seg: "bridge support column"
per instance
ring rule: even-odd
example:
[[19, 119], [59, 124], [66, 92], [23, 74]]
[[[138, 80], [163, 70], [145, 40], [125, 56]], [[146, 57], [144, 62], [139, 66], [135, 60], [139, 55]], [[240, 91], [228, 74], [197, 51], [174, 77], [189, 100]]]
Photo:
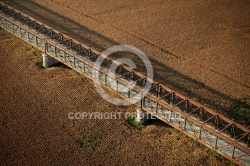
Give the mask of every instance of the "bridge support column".
[[144, 123], [150, 119], [152, 119], [152, 115], [144, 111], [140, 108], [139, 107], [136, 111], [136, 121], [142, 124], [143, 123]]
[[44, 53], [43, 55], [42, 53], [43, 61], [43, 66], [47, 68], [48, 67], [52, 66], [54, 64], [58, 63], [58, 61], [52, 57]]

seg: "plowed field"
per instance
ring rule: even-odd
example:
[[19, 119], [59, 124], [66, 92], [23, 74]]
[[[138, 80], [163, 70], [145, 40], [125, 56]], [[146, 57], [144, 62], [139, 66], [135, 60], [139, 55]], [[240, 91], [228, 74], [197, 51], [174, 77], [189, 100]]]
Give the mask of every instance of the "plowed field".
[[149, 56], [154, 67], [155, 79], [219, 111], [228, 111], [228, 107], [238, 98], [245, 97], [250, 94], [249, 70], [250, 62], [249, 49], [250, 42], [249, 38], [250, 30], [250, 4], [248, 0], [230, 1], [224, 0], [220, 1], [214, 0], [194, 0], [190, 1], [182, 0], [177, 2], [172, 0], [168, 1], [158, 1], [152, 0], [143, 2], [133, 0], [123, 1], [107, 0], [109, 1], [75, 0], [74, 2], [66, 0], [22, 0], [18, 1], [14, 0], [4, 0], [9, 4], [43, 22], [101, 51], [111, 46], [118, 44], [128, 44], [139, 48]]
[[95, 91], [92, 82], [80, 76], [70, 69], [63, 67], [53, 67], [46, 69], [40, 69], [37, 63], [42, 61], [41, 53], [23, 42], [23, 41], [0, 29], [0, 54], [1, 58], [0, 71], [0, 165], [214, 165], [226, 165], [222, 161], [218, 159], [197, 144], [193, 141], [165, 125], [159, 122], [155, 122], [140, 131], [132, 129], [125, 124], [125, 119], [115, 119], [111, 120], [103, 119], [91, 119], [71, 120], [67, 117], [69, 112], [89, 112], [98, 111], [103, 112], [124, 111], [135, 111], [132, 107], [125, 108], [112, 105], [102, 100]]

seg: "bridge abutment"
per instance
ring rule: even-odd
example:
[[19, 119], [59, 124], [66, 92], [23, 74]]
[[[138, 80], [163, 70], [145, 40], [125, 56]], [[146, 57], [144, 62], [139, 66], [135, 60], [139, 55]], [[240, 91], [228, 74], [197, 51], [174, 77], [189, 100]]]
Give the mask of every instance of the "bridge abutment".
[[43, 66], [46, 68], [51, 66], [57, 63], [58, 63], [58, 61], [52, 57], [45, 53], [42, 54], [43, 60]]
[[152, 119], [152, 115], [146, 112], [140, 108], [139, 108], [137, 109], [136, 110], [136, 120], [137, 122], [142, 124], [146, 122], [151, 119]]

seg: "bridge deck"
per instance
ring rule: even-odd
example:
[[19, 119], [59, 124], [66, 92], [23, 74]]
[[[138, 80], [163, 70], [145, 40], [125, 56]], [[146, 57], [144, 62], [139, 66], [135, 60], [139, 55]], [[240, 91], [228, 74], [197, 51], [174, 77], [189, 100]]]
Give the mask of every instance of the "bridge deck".
[[[250, 130], [243, 126], [210, 109], [203, 105], [155, 81], [151, 80], [153, 86], [149, 89], [147, 94], [141, 101], [137, 103], [144, 110], [203, 144], [232, 161], [240, 165], [249, 165], [250, 161]], [[105, 58], [106, 65], [99, 70], [95, 68], [94, 63], [100, 54], [99, 52], [87, 46], [36, 20], [2, 3], [0, 4], [0, 26], [34, 46], [54, 58], [96, 82], [95, 73], [99, 73], [99, 77], [101, 84], [111, 90], [117, 92], [120, 96], [129, 100], [137, 94], [144, 93], [145, 89], [142, 88], [147, 77], [140, 73], [110, 58]], [[108, 68], [112, 61], [121, 69], [116, 74], [115, 79], [109, 77], [108, 72]], [[130, 86], [133, 84], [137, 85], [134, 87]]]

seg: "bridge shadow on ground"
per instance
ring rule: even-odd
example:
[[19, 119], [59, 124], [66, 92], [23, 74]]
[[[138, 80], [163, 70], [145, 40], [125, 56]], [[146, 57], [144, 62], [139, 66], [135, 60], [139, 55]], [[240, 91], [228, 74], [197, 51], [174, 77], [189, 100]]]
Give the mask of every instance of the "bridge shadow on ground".
[[[36, 3], [30, 0], [22, 0], [18, 1], [14, 0], [9, 0], [4, 2], [15, 8], [26, 13], [31, 16], [60, 31], [100, 51], [102, 51], [111, 46], [117, 45], [121, 43], [119, 43], [109, 38], [78, 23]], [[155, 80], [160, 82], [182, 93], [187, 96], [207, 105], [212, 108], [225, 113], [227, 112], [231, 103], [235, 102], [235, 99], [219, 91], [208, 86], [201, 82], [191, 78], [173, 69], [154, 59], [149, 57], [154, 69]], [[139, 70], [140, 71], [145, 71], [145, 66], [141, 65], [144, 63], [138, 63], [136, 64]], [[135, 59], [138, 62], [133, 55], [128, 55], [131, 59]], [[121, 57], [121, 54], [118, 54], [113, 57]]]
[[162, 126], [170, 128], [172, 128], [172, 126], [171, 126], [157, 118], [155, 118], [147, 120], [145, 123], [142, 124], [145, 126], [152, 126], [150, 125], [155, 126]]

